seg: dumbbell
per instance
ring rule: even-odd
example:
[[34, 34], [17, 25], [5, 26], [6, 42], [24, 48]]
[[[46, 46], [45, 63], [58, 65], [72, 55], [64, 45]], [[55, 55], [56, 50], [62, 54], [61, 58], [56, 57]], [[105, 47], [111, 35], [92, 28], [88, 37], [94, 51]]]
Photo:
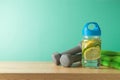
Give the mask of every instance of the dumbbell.
[[61, 55], [66, 54], [68, 54], [73, 55], [82, 51], [81, 46], [81, 44], [79, 44], [79, 45], [73, 48], [62, 53], [60, 53], [56, 52], [52, 54], [52, 58], [53, 62], [57, 65], [60, 65], [60, 59]]
[[82, 58], [82, 54], [80, 53], [78, 53], [74, 55], [67, 54], [63, 54], [60, 59], [60, 61], [61, 65], [65, 67], [69, 67], [73, 65], [72, 64], [76, 62], [80, 62]]

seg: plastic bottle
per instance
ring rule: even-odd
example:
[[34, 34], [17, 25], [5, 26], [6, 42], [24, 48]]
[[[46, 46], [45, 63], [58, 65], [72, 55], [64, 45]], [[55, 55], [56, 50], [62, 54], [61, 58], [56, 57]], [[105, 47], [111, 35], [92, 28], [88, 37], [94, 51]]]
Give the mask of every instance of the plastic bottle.
[[[90, 23], [86, 23], [82, 31], [83, 38], [82, 43], [82, 65], [83, 67], [94, 68], [99, 68], [100, 64], [101, 50], [101, 41], [100, 37], [101, 35], [101, 31], [98, 24], [95, 22], [88, 22]], [[91, 29], [89, 25], [92, 25], [90, 24], [94, 25], [92, 29]]]

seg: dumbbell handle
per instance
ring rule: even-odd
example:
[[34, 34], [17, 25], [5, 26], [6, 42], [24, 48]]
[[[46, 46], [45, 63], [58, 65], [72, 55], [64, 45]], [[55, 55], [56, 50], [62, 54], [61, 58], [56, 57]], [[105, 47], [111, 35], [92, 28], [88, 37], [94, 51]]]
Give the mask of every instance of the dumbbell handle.
[[81, 46], [77, 46], [73, 48], [62, 53], [60, 54], [70, 54], [70, 55], [81, 52], [82, 50], [81, 51]]
[[81, 52], [80, 54], [73, 55], [71, 59], [73, 63], [74, 62], [81, 61], [82, 57], [82, 56]]

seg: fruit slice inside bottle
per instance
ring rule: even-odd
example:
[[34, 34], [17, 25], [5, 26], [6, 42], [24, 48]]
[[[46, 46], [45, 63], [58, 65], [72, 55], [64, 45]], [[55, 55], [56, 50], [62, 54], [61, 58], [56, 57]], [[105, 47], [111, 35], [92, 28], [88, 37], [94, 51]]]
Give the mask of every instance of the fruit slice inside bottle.
[[98, 39], [92, 39], [90, 40], [83, 40], [82, 43], [82, 47], [83, 51], [88, 48], [93, 47], [100, 46], [101, 45], [101, 41]]
[[84, 54], [83, 54], [85, 59], [88, 60], [96, 60], [100, 58], [100, 47], [98, 46], [94, 47], [87, 48], [84, 52]]
[[100, 47], [98, 46], [96, 47], [91, 47], [85, 50], [84, 53], [84, 58], [87, 60], [95, 60], [100, 58]]

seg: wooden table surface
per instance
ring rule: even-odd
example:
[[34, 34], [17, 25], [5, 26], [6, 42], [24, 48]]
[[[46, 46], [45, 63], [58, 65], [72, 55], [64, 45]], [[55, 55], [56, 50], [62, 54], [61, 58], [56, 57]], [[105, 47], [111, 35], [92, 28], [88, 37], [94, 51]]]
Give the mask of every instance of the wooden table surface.
[[56, 66], [54, 63], [50, 62], [0, 62], [0, 80], [69, 80], [67, 79], [72, 80], [119, 80], [120, 78], [120, 70], [113, 69], [102, 67], [99, 68], [101, 69], [93, 69], [78, 67], [67, 68], [60, 66]]

